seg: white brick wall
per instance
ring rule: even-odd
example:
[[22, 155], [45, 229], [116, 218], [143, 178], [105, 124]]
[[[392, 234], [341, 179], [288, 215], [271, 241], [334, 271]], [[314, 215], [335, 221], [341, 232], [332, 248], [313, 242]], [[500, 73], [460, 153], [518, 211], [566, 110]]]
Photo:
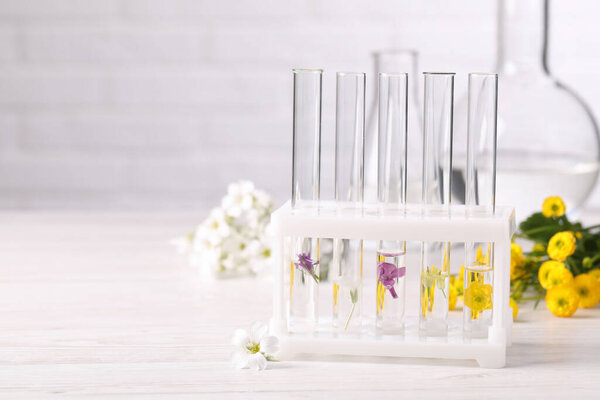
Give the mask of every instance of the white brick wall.
[[[493, 68], [495, 50], [495, 0], [378, 0], [1, 0], [0, 5], [0, 208], [133, 209], [183, 209], [208, 207], [216, 203], [231, 180], [249, 178], [284, 201], [289, 195], [291, 160], [291, 67], [325, 67], [323, 142], [324, 166], [333, 161], [334, 71], [347, 69], [372, 71], [369, 54], [372, 50], [395, 47], [419, 48], [421, 69], [455, 70], [460, 73]], [[574, 2], [555, 0], [552, 5], [552, 69], [588, 101], [600, 118], [600, 29], [596, 21], [600, 3], [590, 0]], [[330, 196], [333, 170], [323, 169], [323, 196]], [[457, 88], [461, 90], [465, 77], [459, 76]]]

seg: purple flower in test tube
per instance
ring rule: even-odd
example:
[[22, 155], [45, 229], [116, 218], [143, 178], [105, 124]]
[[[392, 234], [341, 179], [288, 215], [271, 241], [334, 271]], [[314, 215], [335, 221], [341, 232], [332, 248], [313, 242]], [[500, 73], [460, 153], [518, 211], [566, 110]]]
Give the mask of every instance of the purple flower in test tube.
[[305, 253], [299, 253], [298, 256], [298, 262], [294, 263], [296, 267], [306, 272], [311, 275], [315, 282], [319, 283], [319, 277], [315, 273], [315, 267], [319, 262], [311, 259], [309, 254]]
[[394, 288], [395, 279], [405, 276], [405, 267], [399, 268], [394, 264], [381, 261], [382, 262], [378, 262], [377, 271], [377, 275], [378, 279], [385, 288], [388, 289], [393, 298], [399, 298]]

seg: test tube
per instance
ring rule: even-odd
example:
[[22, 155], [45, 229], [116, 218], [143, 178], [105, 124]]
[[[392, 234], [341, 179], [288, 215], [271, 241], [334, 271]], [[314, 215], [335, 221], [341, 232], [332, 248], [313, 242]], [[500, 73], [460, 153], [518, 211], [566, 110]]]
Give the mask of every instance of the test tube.
[[[497, 101], [498, 75], [491, 73], [469, 73], [468, 92], [467, 158], [465, 195], [467, 218], [493, 215], [495, 211], [497, 120]], [[492, 299], [494, 256], [494, 245], [489, 242], [465, 243], [463, 328], [467, 337], [484, 338], [488, 336], [488, 329], [491, 325], [493, 312]]]
[[[366, 78], [364, 73], [358, 73], [338, 72], [337, 77], [336, 102], [335, 177], [335, 199], [339, 208], [349, 208], [355, 212], [361, 213], [364, 194], [365, 91], [365, 82]], [[332, 263], [333, 271], [333, 326], [336, 331], [347, 333], [359, 333], [362, 329], [362, 318], [361, 314], [362, 298], [363, 254], [363, 241], [359, 239], [351, 239], [335, 238], [334, 242]]]
[[[426, 73], [424, 75], [424, 113], [422, 199], [424, 217], [436, 216], [444, 218], [450, 218], [452, 172], [453, 111], [454, 91], [454, 73]], [[423, 242], [421, 250], [420, 303], [419, 331], [422, 336], [446, 336], [448, 331], [449, 283], [450, 255], [451, 242]]]
[[[291, 204], [292, 208], [314, 207], [320, 198], [320, 168], [321, 134], [322, 69], [293, 69], [293, 142], [292, 195]], [[287, 307], [288, 313], [287, 324], [288, 331], [295, 333], [307, 333], [315, 331], [318, 321], [319, 246], [319, 238], [292, 237], [290, 248], [290, 266], [286, 276], [286, 282], [289, 286]]]
[[[408, 101], [408, 75], [404, 73], [379, 73], [378, 173], [378, 201], [382, 215], [387, 207], [398, 208], [403, 213], [407, 195], [407, 155]], [[376, 296], [376, 333], [381, 334], [398, 334], [404, 331], [406, 263], [405, 259], [406, 251], [406, 241], [400, 240], [380, 240], [377, 247]]]

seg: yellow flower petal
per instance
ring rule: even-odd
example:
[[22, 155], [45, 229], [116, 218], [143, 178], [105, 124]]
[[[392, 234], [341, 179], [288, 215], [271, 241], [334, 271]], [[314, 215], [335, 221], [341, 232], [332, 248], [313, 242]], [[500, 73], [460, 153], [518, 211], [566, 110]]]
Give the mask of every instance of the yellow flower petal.
[[541, 243], [537, 243], [533, 245], [532, 250], [532, 251], [539, 252], [544, 252], [546, 251], [546, 247], [542, 244]]
[[589, 270], [588, 275], [589, 275], [593, 277], [599, 284], [600, 282], [600, 269], [594, 269], [590, 271]]
[[450, 285], [449, 290], [449, 310], [454, 310], [456, 306], [457, 300], [458, 295], [456, 287], [454, 285]]
[[573, 282], [573, 277], [572, 272], [565, 268], [560, 269], [552, 269], [548, 275], [549, 286], [548, 289], [566, 284], [569, 284]]
[[511, 243], [511, 278], [514, 278], [515, 276], [516, 271], [519, 267], [523, 265], [523, 262], [522, 249], [519, 245], [515, 243]]

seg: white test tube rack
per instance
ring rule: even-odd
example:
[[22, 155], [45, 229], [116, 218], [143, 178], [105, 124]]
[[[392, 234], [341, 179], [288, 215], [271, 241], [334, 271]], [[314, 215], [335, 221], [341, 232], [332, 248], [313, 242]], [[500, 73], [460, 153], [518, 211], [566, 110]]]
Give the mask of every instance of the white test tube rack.
[[[450, 359], [474, 359], [482, 368], [500, 368], [506, 365], [506, 347], [511, 343], [512, 311], [509, 306], [511, 239], [516, 229], [513, 207], [497, 207], [494, 215], [472, 213], [467, 219], [465, 206], [453, 205], [448, 209], [428, 207], [426, 216], [422, 205], [409, 204], [402, 209], [369, 204], [360, 207], [324, 201], [305, 204], [293, 209], [289, 201], [272, 214], [271, 219], [275, 237], [274, 249], [275, 271], [273, 309], [271, 332], [280, 338], [280, 358], [285, 359], [310, 354], [322, 356], [338, 355], [404, 357]], [[290, 255], [286, 251], [285, 240], [290, 237], [301, 237], [376, 240], [400, 240], [424, 242], [494, 242], [493, 315], [487, 339], [469, 339], [462, 336], [462, 325], [457, 334], [442, 338], [431, 338], [420, 336], [417, 329], [412, 331], [407, 327], [403, 336], [381, 336], [367, 332], [356, 337], [339, 335], [324, 328], [308, 334], [288, 333], [284, 268], [290, 268]]]

